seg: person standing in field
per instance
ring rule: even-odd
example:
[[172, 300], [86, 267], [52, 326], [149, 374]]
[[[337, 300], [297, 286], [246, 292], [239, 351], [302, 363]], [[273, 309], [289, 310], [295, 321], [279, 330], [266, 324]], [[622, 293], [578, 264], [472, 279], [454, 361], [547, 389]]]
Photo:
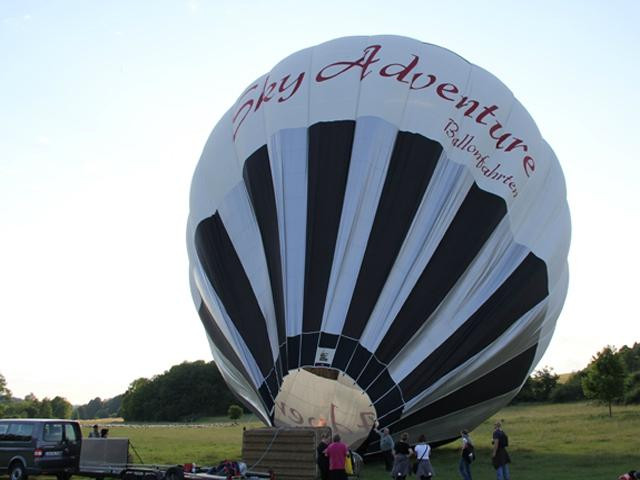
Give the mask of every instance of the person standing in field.
[[414, 471], [415, 471], [416, 475], [419, 480], [429, 480], [435, 475], [430, 460], [430, 453], [431, 449], [430, 445], [426, 443], [426, 436], [422, 434], [418, 437], [418, 442], [414, 447], [415, 454], [417, 459], [417, 465]]
[[329, 460], [329, 480], [347, 480], [347, 476], [345, 468], [345, 463], [348, 452], [348, 448], [346, 444], [341, 441], [341, 436], [337, 434], [333, 436], [333, 441], [325, 450], [325, 454]]
[[502, 429], [501, 421], [495, 422], [492, 442], [493, 446], [492, 453], [492, 464], [496, 470], [497, 480], [510, 480], [510, 477], [508, 465], [511, 461], [506, 448], [508, 445], [508, 438]]
[[410, 471], [410, 466], [409, 457], [413, 452], [408, 443], [409, 434], [405, 432], [401, 436], [399, 441], [394, 444], [394, 462], [391, 475], [394, 480], [404, 480]]
[[462, 446], [460, 462], [459, 463], [459, 470], [460, 474], [464, 480], [472, 480], [470, 465], [475, 458], [475, 454], [474, 447], [472, 443], [467, 430], [462, 430], [461, 433]]
[[393, 451], [394, 443], [388, 428], [378, 429], [379, 423], [376, 419], [374, 431], [380, 436], [380, 446], [385, 464], [385, 471], [391, 471], [393, 464], [394, 460]]
[[330, 441], [330, 434], [323, 434], [318, 445], [317, 450], [317, 464], [320, 472], [321, 480], [328, 480], [329, 470], [329, 458], [325, 455], [325, 451], [329, 445]]
[[92, 430], [89, 434], [89, 438], [100, 438], [101, 436], [100, 434], [99, 427], [96, 423], [94, 426], [93, 424]]

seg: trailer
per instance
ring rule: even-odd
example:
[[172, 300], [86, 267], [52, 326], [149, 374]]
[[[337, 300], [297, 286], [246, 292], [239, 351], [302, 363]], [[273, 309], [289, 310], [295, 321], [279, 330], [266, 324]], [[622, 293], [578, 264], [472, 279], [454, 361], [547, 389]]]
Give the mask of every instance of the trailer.
[[[175, 465], [145, 464], [130, 443], [128, 438], [84, 438], [82, 442], [79, 465], [77, 475], [98, 479], [111, 478], [117, 478], [123, 480], [215, 480], [244, 479], [248, 480], [261, 479], [275, 479], [274, 473], [270, 472], [249, 471], [246, 467], [237, 469], [238, 474], [221, 474], [213, 467], [197, 466], [191, 463]], [[132, 449], [140, 463], [135, 463], [131, 454]], [[240, 467], [243, 462], [237, 462]]]

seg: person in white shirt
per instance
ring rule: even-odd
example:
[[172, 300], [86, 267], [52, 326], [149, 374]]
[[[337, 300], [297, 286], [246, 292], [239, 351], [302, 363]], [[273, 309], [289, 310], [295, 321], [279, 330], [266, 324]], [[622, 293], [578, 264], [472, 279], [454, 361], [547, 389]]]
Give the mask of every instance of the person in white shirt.
[[418, 443], [413, 447], [417, 460], [417, 465], [415, 471], [416, 475], [419, 480], [428, 480], [432, 478], [434, 474], [434, 471], [430, 461], [430, 455], [431, 447], [426, 442], [426, 438], [423, 434], [419, 436]]

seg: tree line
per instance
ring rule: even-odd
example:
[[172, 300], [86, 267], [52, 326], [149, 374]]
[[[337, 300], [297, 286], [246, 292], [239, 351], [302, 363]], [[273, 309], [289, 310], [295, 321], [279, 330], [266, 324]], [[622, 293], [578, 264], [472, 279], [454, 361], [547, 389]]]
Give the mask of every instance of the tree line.
[[[46, 398], [39, 400], [31, 393], [23, 399], [14, 398], [6, 383], [5, 379], [0, 373], [0, 418], [62, 418], [85, 419], [122, 417], [127, 421], [189, 421], [208, 416], [224, 416], [231, 415], [229, 408], [237, 402], [221, 376], [214, 362], [195, 361], [183, 363], [172, 367], [163, 373], [149, 378], [140, 378], [133, 381], [125, 393], [106, 400], [96, 397], [86, 404], [73, 407], [65, 398], [58, 396], [52, 399]], [[236, 411], [232, 409], [234, 418], [240, 418]]]
[[625, 345], [619, 349], [611, 346], [606, 347], [592, 357], [591, 361], [586, 368], [572, 373], [565, 382], [559, 383], [559, 375], [555, 374], [551, 368], [547, 367], [538, 370], [528, 377], [518, 395], [513, 399], [512, 403], [531, 402], [552, 402], [557, 403], [577, 401], [588, 399], [598, 400], [608, 405], [611, 416], [611, 404], [640, 404], [640, 343], [635, 342], [631, 348]]
[[192, 421], [198, 418], [216, 416], [228, 416], [230, 406], [237, 402], [221, 376], [214, 362], [195, 361], [183, 363], [172, 367], [162, 374], [155, 376], [150, 379], [142, 378], [134, 380], [124, 394], [120, 411], [121, 416], [127, 421]]

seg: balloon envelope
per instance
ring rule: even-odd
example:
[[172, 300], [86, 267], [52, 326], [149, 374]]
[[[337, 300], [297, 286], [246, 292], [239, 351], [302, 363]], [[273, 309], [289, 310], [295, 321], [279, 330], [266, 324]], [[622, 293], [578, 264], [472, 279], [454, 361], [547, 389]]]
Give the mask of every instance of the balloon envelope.
[[563, 176], [555, 155], [542, 138], [531, 117], [503, 84], [489, 73], [445, 49], [401, 36], [342, 38], [294, 53], [247, 87], [211, 133], [193, 176], [187, 236], [192, 292], [216, 362], [228, 385], [265, 423], [280, 425], [329, 425], [356, 447], [367, 437], [376, 418], [394, 433], [408, 431], [414, 439], [423, 432], [431, 442], [454, 438], [462, 428], [471, 429], [510, 401], [547, 348], [567, 291], [570, 224]]

